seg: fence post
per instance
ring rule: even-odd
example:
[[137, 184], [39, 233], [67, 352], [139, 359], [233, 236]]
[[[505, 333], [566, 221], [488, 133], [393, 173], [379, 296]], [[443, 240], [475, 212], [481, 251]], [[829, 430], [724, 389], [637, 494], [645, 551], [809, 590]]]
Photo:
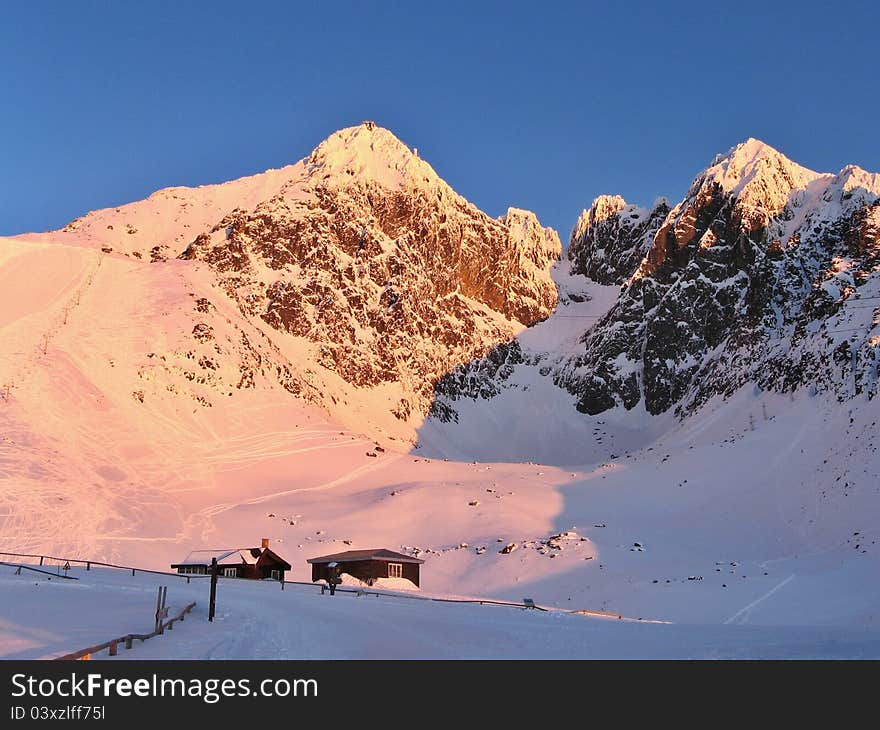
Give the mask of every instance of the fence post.
[[90, 567], [91, 563], [90, 561], [87, 561], [86, 566], [86, 570], [89, 571], [90, 571]]
[[117, 654], [117, 640], [116, 642], [115, 640], [110, 642], [109, 649], [109, 656], [116, 656]]
[[44, 556], [41, 555], [39, 564], [41, 567], [44, 563]]
[[160, 615], [162, 592], [162, 586], [158, 587], [157, 600], [157, 604], [155, 614], [154, 626], [154, 630], [159, 631], [161, 623]]
[[218, 567], [216, 557], [213, 557], [211, 564], [210, 590], [209, 599], [209, 607], [208, 618], [209, 622], [213, 622], [215, 612], [216, 594]]
[[132, 636], [128, 634], [125, 638], [125, 649], [129, 651], [132, 647]]

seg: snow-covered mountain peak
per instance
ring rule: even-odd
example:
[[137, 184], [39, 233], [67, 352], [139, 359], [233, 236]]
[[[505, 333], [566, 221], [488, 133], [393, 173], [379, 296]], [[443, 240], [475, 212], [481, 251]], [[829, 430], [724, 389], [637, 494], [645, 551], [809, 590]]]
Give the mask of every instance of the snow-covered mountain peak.
[[619, 195], [607, 195], [603, 194], [596, 197], [593, 201], [590, 208], [583, 210], [572, 230], [570, 240], [574, 240], [582, 236], [586, 229], [607, 219], [627, 206], [625, 199]]
[[840, 188], [842, 193], [849, 193], [861, 190], [869, 196], [875, 196], [880, 195], [880, 173], [871, 173], [856, 165], [850, 164], [844, 167], [835, 177], [832, 185]]
[[805, 188], [817, 179], [828, 175], [812, 171], [792, 161], [770, 145], [754, 138], [750, 138], [731, 149], [726, 155], [716, 157], [713, 163], [695, 182], [695, 187], [702, 187], [708, 184], [718, 184], [721, 189], [745, 202], [764, 203], [778, 209], [786, 202], [792, 190]]
[[526, 326], [549, 316], [558, 298], [550, 271], [562, 248], [554, 230], [542, 227], [533, 213], [514, 209], [494, 220], [458, 194], [392, 132], [367, 122], [332, 134], [294, 168], [295, 172], [278, 192], [252, 206], [233, 206], [193, 239], [180, 258], [210, 264], [217, 284], [239, 307], [242, 315], [268, 332], [268, 337], [291, 346], [302, 366], [296, 375], [299, 391], [328, 393], [317, 400], [347, 423], [360, 408], [369, 414], [370, 426], [410, 438], [431, 405], [434, 382], [460, 364], [482, 356]]
[[337, 131], [321, 143], [305, 161], [310, 175], [318, 175], [326, 184], [335, 185], [345, 184], [354, 178], [361, 182], [368, 181], [377, 182], [388, 189], [403, 189], [408, 185], [418, 187], [444, 184], [430, 165], [418, 157], [417, 149], [411, 149], [387, 129], [368, 121], [362, 124]]
[[558, 235], [553, 228], [542, 226], [536, 214], [532, 211], [513, 207], [509, 207], [505, 215], [498, 217], [499, 222], [511, 229], [512, 233], [514, 228], [518, 227], [524, 235], [530, 230], [538, 230], [557, 250], [561, 247], [558, 241]]

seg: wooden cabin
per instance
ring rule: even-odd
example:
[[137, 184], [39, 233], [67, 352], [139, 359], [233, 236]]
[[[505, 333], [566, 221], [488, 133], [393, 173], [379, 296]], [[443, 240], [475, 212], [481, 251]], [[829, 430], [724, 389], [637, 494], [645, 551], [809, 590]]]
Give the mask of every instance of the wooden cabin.
[[286, 572], [292, 569], [291, 565], [269, 548], [269, 540], [263, 538], [261, 548], [222, 550], [198, 550], [190, 552], [183, 561], [171, 565], [171, 568], [182, 574], [206, 575], [210, 573], [213, 558], [217, 559], [219, 576], [232, 578], [284, 580]]
[[367, 550], [354, 550], [311, 558], [306, 561], [312, 566], [312, 581], [328, 580], [331, 563], [338, 568], [340, 573], [346, 573], [372, 586], [376, 580], [384, 578], [404, 578], [410, 580], [415, 586], [419, 586], [420, 565], [425, 562], [418, 558], [385, 549], [371, 549]]

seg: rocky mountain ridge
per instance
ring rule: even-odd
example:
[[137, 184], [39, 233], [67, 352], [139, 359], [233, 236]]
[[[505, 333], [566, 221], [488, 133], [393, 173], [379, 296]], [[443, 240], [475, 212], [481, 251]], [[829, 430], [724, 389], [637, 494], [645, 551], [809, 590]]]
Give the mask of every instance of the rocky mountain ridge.
[[[812, 172], [752, 138], [716, 158], [694, 181], [684, 199], [674, 206], [661, 199], [648, 210], [629, 205], [620, 196], [599, 196], [575, 223], [567, 253], [566, 283], [561, 292], [551, 271], [562, 250], [557, 236], [529, 212], [513, 208], [494, 220], [452, 190], [419, 155], [388, 131], [368, 122], [335, 133], [297, 164], [218, 186], [168, 189], [138, 203], [88, 214], [56, 234], [70, 243], [99, 247], [105, 255], [163, 266], [177, 259], [216, 293], [193, 286], [192, 346], [160, 354], [142, 369], [159, 388], [163, 377], [156, 362], [170, 363], [170, 375], [209, 389], [192, 395], [198, 403], [211, 403], [210, 392], [275, 385], [331, 409], [386, 413], [412, 435], [429, 411], [444, 420], [455, 420], [454, 400], [461, 397], [489, 398], [506, 388], [515, 367], [531, 367], [571, 395], [577, 409], [588, 414], [643, 405], [647, 413], [690, 413], [715, 396], [726, 397], [747, 384], [786, 393], [805, 387], [834, 392], [840, 399], [877, 394], [877, 319], [880, 212], [880, 176], [850, 165], [836, 174]], [[551, 353], [520, 344], [520, 333], [549, 317], [583, 318], [578, 347]], [[589, 300], [591, 285], [619, 287], [619, 297], [606, 311], [566, 315], [568, 306]], [[229, 342], [212, 341], [212, 333], [224, 329], [223, 320], [238, 322]]]
[[[579, 411], [594, 415], [619, 406], [629, 410], [641, 405], [652, 415], [672, 410], [683, 417], [716, 396], [727, 397], [751, 382], [758, 388], [790, 393], [803, 387], [832, 392], [841, 400], [877, 395], [880, 348], [880, 176], [850, 165], [837, 174], [811, 172], [760, 141], [751, 138], [713, 161], [694, 181], [685, 198], [670, 210], [663, 200], [648, 212], [626, 204], [620, 196], [601, 196], [581, 216], [573, 230], [568, 255], [570, 272], [602, 284], [621, 284], [618, 300], [594, 323], [585, 321], [580, 350], [548, 367], [540, 352], [520, 360], [544, 362], [540, 373], [571, 394]], [[440, 383], [437, 411], [451, 418], [458, 392], [454, 381], [468, 382], [470, 392], [498, 390], [498, 384], [476, 386], [471, 374], [492, 372], [491, 359], [461, 369]]]

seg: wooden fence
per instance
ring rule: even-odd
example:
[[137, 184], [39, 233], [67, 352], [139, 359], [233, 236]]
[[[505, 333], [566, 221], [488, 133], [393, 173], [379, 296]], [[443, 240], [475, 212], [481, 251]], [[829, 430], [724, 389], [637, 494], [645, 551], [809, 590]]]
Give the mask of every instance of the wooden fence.
[[[336, 586], [336, 591], [361, 595], [368, 595], [392, 597], [417, 600], [453, 603], [468, 603], [472, 604], [508, 606], [522, 608], [533, 608], [543, 611], [550, 610], [526, 601], [517, 602], [488, 599], [462, 598], [445, 598], [405, 594], [400, 592], [388, 592], [372, 589]], [[199, 579], [209, 579], [211, 575], [189, 574], [184, 574], [140, 568], [133, 566], [124, 566], [100, 561], [83, 559], [74, 559], [54, 556], [35, 554], [25, 554], [0, 551], [0, 555], [24, 558], [39, 559], [39, 564], [43, 565], [45, 560], [49, 560], [85, 565], [87, 571], [93, 566], [130, 570], [134, 576], [136, 572], [184, 578], [190, 583], [190, 578]], [[283, 591], [285, 585], [295, 585], [320, 589], [323, 594], [327, 588], [326, 584], [313, 582], [284, 580], [279, 582]]]
[[107, 648], [109, 656], [116, 656], [119, 644], [123, 644], [126, 649], [131, 649], [134, 639], [143, 642], [155, 636], [163, 634], [165, 629], [172, 630], [175, 622], [184, 620], [186, 614], [190, 612], [197, 604], [193, 602], [185, 607], [178, 615], [159, 625], [157, 629], [147, 634], [128, 634], [121, 637], [112, 639], [106, 642], [55, 658], [57, 660], [72, 660], [91, 659], [92, 655]]
[[[595, 616], [653, 623], [666, 623], [666, 621], [645, 618], [627, 619], [623, 615], [612, 612], [584, 609], [574, 609], [548, 608], [535, 604], [532, 599], [524, 598], [522, 602], [498, 600], [492, 599], [439, 597], [406, 594], [402, 592], [390, 592], [373, 589], [337, 586], [335, 591], [363, 596], [371, 595], [375, 596], [447, 603], [503, 606], [524, 609], [532, 609], [544, 612], [555, 611], [574, 614]], [[127, 570], [131, 570], [133, 576], [137, 572], [186, 578], [188, 584], [191, 578], [210, 579], [210, 575], [188, 574], [181, 574], [120, 565], [93, 560], [60, 558], [55, 556], [13, 553], [0, 551], [0, 555], [40, 559], [40, 566], [46, 560], [51, 560], [82, 564], [89, 570], [91, 566], [96, 566]], [[300, 581], [279, 581], [282, 591], [285, 585], [303, 586], [318, 589], [323, 593], [327, 590], [327, 585], [323, 583]]]
[[53, 573], [49, 571], [34, 567], [30, 565], [19, 563], [12, 563], [4, 561], [0, 561], [0, 565], [17, 568], [16, 573], [20, 575], [22, 569], [38, 573], [47, 575], [51, 577], [57, 577], [70, 580], [78, 580], [78, 578], [74, 576], [70, 576], [59, 573]]
[[63, 563], [84, 565], [88, 572], [93, 566], [125, 570], [131, 570], [133, 577], [137, 572], [157, 575], [172, 576], [178, 578], [185, 578], [187, 583], [192, 579], [209, 578], [209, 575], [185, 574], [141, 568], [134, 566], [127, 566], [87, 559], [70, 558], [38, 554], [26, 554], [0, 551], [0, 556], [9, 556], [20, 558], [38, 559], [40, 567], [48, 560]]

